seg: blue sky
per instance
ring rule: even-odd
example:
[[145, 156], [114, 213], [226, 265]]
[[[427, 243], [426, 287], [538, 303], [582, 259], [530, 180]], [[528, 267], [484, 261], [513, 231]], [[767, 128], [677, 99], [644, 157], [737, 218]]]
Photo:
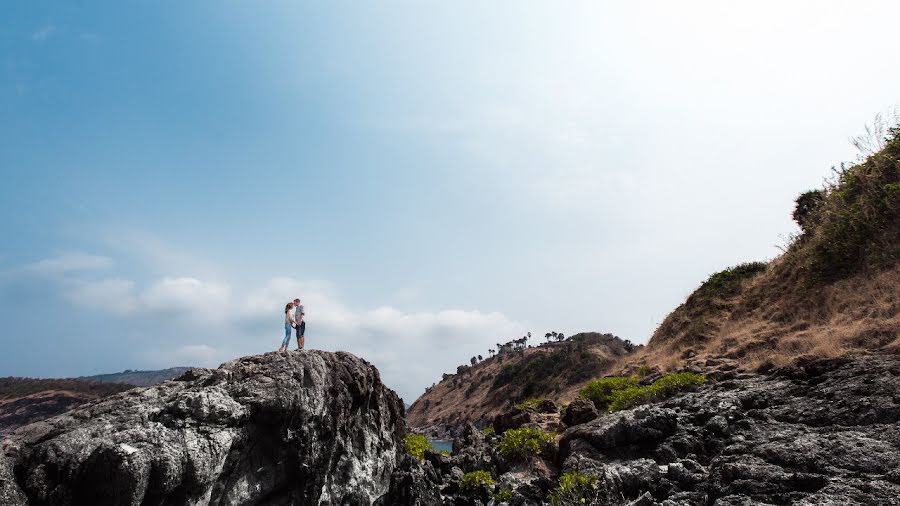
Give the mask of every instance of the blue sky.
[[0, 318], [4, 323], [0, 375], [64, 376], [189, 364], [206, 365], [278, 347], [284, 301], [298, 294], [308, 303], [310, 347], [353, 351], [378, 365], [386, 381], [409, 401], [456, 364], [524, 332], [606, 330], [640, 343], [709, 273], [739, 262], [773, 257], [793, 227], [789, 217], [794, 196], [819, 184], [832, 165], [856, 156], [848, 142], [875, 114], [897, 103], [900, 80], [894, 22], [900, 9], [890, 2], [757, 2], [737, 7], [720, 2], [448, 3], [376, 2], [83, 2], [6, 2], [0, 10], [0, 168], [0, 235]]

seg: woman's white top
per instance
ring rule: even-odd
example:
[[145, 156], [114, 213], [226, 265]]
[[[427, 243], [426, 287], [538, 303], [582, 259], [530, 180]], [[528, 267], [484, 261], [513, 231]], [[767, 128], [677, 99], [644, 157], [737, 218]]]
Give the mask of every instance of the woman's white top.
[[294, 311], [293, 306], [292, 308], [286, 311], [285, 314], [285, 323], [287, 324], [291, 324], [291, 325], [295, 324], [294, 316], [293, 315]]

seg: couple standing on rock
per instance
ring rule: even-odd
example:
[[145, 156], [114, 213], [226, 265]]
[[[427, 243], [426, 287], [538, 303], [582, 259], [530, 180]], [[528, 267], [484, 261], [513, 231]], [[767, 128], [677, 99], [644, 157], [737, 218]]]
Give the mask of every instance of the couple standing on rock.
[[304, 336], [305, 332], [305, 316], [304, 307], [301, 303], [300, 299], [296, 298], [291, 302], [287, 303], [285, 307], [285, 335], [281, 346], [278, 351], [281, 352], [286, 352], [290, 341], [292, 328], [296, 329], [296, 337], [298, 346], [297, 351], [301, 351], [304, 347], [305, 340]]

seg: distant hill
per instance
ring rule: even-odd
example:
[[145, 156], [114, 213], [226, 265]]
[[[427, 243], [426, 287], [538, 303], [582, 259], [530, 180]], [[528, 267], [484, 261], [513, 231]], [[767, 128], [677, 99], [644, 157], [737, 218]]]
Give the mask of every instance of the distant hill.
[[134, 386], [79, 379], [40, 379], [7, 377], [0, 379], [0, 435], [16, 428], [60, 414], [87, 402], [131, 389]]
[[406, 416], [411, 426], [422, 427], [484, 421], [509, 408], [512, 404], [531, 398], [544, 397], [563, 402], [571, 401], [585, 382], [603, 374], [636, 349], [631, 343], [613, 335], [590, 332], [574, 335], [562, 341], [546, 343], [530, 347], [520, 346], [483, 360], [472, 366], [461, 366], [455, 374], [445, 374], [443, 380], [431, 387], [411, 405]]
[[151, 386], [172, 379], [179, 376], [191, 368], [189, 367], [176, 367], [168, 369], [144, 371], [132, 370], [128, 370], [118, 373], [114, 373], [97, 375], [79, 378], [110, 383], [119, 383], [137, 386]]
[[137, 387], [149, 386], [160, 383], [178, 376], [190, 368], [178, 367], [156, 371], [134, 371], [128, 370], [121, 373], [106, 374], [88, 377], [61, 379], [26, 378], [14, 377], [0, 378], [0, 435], [22, 426], [52, 417], [70, 410], [82, 404]]

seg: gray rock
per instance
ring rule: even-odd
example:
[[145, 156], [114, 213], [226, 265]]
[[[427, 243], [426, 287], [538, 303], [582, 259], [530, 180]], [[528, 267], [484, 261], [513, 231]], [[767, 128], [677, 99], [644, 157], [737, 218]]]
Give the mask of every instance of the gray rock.
[[[900, 360], [887, 356], [868, 355], [852, 358], [808, 360], [764, 375], [744, 374], [656, 404], [615, 413], [567, 429], [561, 440], [560, 472], [576, 470], [598, 476], [598, 504], [625, 504], [638, 500], [646, 504], [727, 506], [771, 504], [834, 505], [900, 505]], [[713, 362], [720, 369], [731, 368], [726, 361]]]
[[[18, 430], [3, 444], [6, 448], [0, 459], [0, 503], [29, 505], [109, 504], [136, 505], [341, 504], [365, 505], [384, 503], [390, 489], [402, 489], [403, 471], [398, 464], [402, 458], [403, 408], [396, 394], [382, 384], [377, 369], [351, 354], [311, 351], [246, 357], [224, 364], [216, 370], [193, 369], [178, 379], [144, 389], [136, 389], [86, 405], [74, 411]], [[426, 485], [410, 492], [422, 496]]]
[[570, 426], [578, 425], [586, 423], [596, 419], [599, 415], [597, 408], [593, 402], [579, 397], [572, 401], [566, 408], [562, 421], [565, 425]]

